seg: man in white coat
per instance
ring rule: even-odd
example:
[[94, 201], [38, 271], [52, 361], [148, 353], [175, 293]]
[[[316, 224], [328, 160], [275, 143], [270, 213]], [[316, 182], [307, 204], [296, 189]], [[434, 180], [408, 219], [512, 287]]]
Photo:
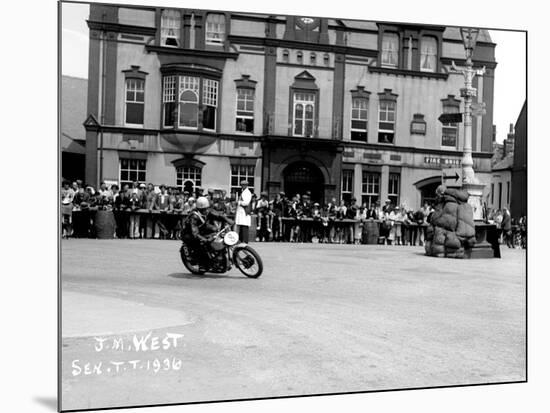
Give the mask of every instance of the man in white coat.
[[251, 224], [250, 209], [250, 205], [252, 198], [252, 194], [248, 187], [249, 183], [245, 179], [241, 183], [242, 192], [239, 196], [237, 205], [235, 218], [236, 230], [239, 235], [239, 239], [243, 242], [248, 243], [249, 235], [249, 228]]

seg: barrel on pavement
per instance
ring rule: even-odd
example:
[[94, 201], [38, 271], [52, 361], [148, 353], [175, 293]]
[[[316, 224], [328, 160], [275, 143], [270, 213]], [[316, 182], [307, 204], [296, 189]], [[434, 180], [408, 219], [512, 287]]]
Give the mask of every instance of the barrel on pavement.
[[110, 239], [114, 238], [115, 231], [116, 225], [113, 211], [103, 210], [98, 210], [95, 217], [95, 223], [96, 237], [100, 239]]
[[375, 221], [371, 219], [371, 220], [366, 221], [366, 222], [364, 226], [364, 230], [366, 233], [366, 243], [369, 244], [376, 244], [378, 243], [379, 233], [379, 227], [378, 222]]

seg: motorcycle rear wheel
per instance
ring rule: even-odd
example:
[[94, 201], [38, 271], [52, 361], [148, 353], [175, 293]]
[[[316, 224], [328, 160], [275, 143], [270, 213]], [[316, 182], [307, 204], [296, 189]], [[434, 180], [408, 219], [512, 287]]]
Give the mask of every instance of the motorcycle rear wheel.
[[183, 263], [187, 270], [191, 272], [192, 274], [197, 275], [202, 275], [207, 271], [201, 270], [198, 264], [190, 263], [189, 258], [187, 253], [186, 255], [185, 248], [190, 248], [183, 244], [180, 249], [180, 256]]
[[236, 267], [247, 277], [252, 278], [256, 278], [260, 277], [263, 271], [263, 263], [258, 253], [254, 249], [247, 245], [242, 247], [236, 247], [233, 252], [233, 261]]

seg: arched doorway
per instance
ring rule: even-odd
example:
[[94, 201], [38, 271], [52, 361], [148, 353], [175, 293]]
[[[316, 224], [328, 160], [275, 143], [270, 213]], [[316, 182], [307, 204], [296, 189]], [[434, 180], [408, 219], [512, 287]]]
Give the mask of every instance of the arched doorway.
[[284, 185], [284, 190], [289, 198], [291, 198], [297, 194], [303, 195], [309, 190], [311, 193], [311, 202], [324, 202], [324, 179], [322, 174], [318, 167], [311, 163], [302, 161], [293, 163], [286, 167], [283, 173]]

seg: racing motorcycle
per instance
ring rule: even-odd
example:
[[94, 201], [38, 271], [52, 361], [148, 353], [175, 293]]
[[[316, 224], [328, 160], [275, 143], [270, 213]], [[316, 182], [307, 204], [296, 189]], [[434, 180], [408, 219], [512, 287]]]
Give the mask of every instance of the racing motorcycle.
[[207, 248], [208, 258], [209, 258], [205, 268], [201, 268], [196, 258], [196, 254], [190, 246], [183, 240], [180, 250], [180, 256], [185, 267], [193, 274], [201, 275], [207, 272], [220, 273], [224, 273], [230, 270], [233, 264], [247, 277], [252, 278], [257, 278], [262, 274], [263, 268], [263, 264], [261, 259], [257, 252], [251, 247], [244, 243], [239, 243], [239, 238], [237, 233], [231, 230], [231, 226], [225, 226], [222, 230], [214, 234], [212, 241], [209, 242], [209, 248]]

